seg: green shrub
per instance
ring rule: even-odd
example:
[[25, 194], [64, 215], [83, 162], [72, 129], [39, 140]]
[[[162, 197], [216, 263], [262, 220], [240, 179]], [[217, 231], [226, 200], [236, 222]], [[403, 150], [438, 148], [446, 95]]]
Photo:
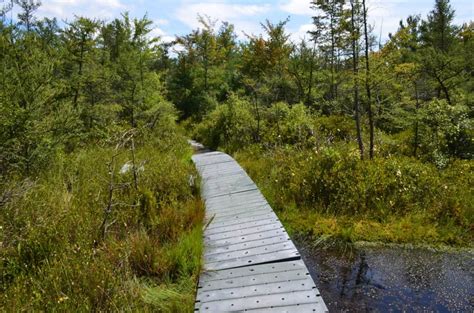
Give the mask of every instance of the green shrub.
[[332, 115], [328, 116], [324, 116], [318, 117], [314, 119], [314, 123], [318, 137], [328, 142], [341, 141], [351, 141], [356, 139], [355, 124], [354, 120], [346, 116], [340, 115]]
[[263, 141], [267, 144], [306, 144], [313, 134], [314, 133], [310, 116], [306, 107], [302, 104], [296, 104], [290, 107], [287, 103], [279, 102], [274, 104], [265, 111], [265, 125], [263, 133]]
[[226, 102], [218, 106], [215, 110], [211, 112], [203, 122], [196, 127], [194, 137], [210, 148], [216, 149], [219, 147], [229, 151], [234, 151], [253, 142], [258, 134], [258, 128], [257, 121], [250, 103], [246, 100], [239, 98], [235, 95], [231, 95]]

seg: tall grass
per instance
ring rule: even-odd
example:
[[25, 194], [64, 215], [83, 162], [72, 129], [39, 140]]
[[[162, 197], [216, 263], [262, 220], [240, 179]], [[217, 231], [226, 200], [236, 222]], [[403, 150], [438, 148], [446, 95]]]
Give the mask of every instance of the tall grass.
[[[1, 185], [0, 236], [0, 306], [3, 311], [17, 312], [22, 311], [187, 311], [191, 311], [196, 278], [199, 272], [201, 251], [201, 225], [203, 210], [197, 186], [191, 186], [189, 177], [196, 174], [190, 159], [191, 152], [183, 136], [176, 134], [148, 134], [137, 138], [135, 157], [140, 168], [135, 189], [132, 172], [119, 173], [124, 164], [131, 161], [131, 154], [128, 148], [115, 149], [113, 144], [88, 148], [68, 155], [57, 155], [46, 170], [32, 178], [10, 178]], [[115, 156], [113, 170], [114, 186], [111, 210], [106, 219], [105, 238], [100, 234], [104, 217], [104, 210], [109, 204], [108, 192], [110, 185], [108, 165]]]

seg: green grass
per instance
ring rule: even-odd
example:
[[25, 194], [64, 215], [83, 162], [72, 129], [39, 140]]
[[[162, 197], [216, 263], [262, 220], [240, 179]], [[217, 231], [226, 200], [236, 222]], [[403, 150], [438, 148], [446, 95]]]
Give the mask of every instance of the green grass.
[[105, 239], [101, 235], [101, 226], [108, 199], [109, 175], [107, 165], [116, 151], [113, 145], [92, 147], [66, 155], [57, 155], [47, 168], [36, 176], [25, 179], [11, 177], [1, 185], [0, 193], [9, 197], [0, 209], [0, 307], [6, 312], [31, 311], [114, 311], [145, 312], [149, 311], [180, 312], [192, 311], [196, 280], [200, 269], [203, 208], [197, 186], [189, 186], [189, 176], [197, 174], [190, 160], [191, 150], [182, 136], [174, 134], [160, 137], [155, 135], [137, 138], [136, 161], [143, 164], [144, 170], [139, 172], [138, 189], [134, 187], [132, 173], [120, 174], [119, 170], [132, 156], [125, 147], [115, 159], [113, 205], [106, 222], [107, 227]]

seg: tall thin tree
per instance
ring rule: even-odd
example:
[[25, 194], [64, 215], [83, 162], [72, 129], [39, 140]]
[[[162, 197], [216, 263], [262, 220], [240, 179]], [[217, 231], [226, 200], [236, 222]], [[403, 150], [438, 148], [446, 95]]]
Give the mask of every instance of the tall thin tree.
[[354, 101], [355, 119], [356, 125], [357, 137], [361, 160], [365, 159], [364, 158], [364, 144], [363, 146], [360, 118], [359, 88], [358, 76], [359, 74], [358, 66], [359, 60], [359, 48], [358, 50], [359, 42], [359, 27], [358, 18], [359, 4], [358, 0], [350, 0], [351, 10], [351, 36], [352, 54], [353, 76], [353, 81], [354, 85], [353, 89], [354, 97]]
[[374, 153], [374, 121], [372, 109], [371, 89], [370, 82], [370, 74], [369, 51], [370, 44], [369, 40], [367, 16], [367, 12], [368, 10], [366, 6], [366, 0], [362, 0], [363, 10], [364, 37], [365, 45], [365, 86], [367, 97], [367, 109], [369, 121], [369, 155], [370, 159], [373, 159]]

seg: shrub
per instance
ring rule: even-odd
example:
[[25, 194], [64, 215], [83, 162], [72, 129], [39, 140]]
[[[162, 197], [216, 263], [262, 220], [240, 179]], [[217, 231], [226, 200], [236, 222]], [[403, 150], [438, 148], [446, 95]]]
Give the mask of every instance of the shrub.
[[227, 101], [212, 111], [204, 121], [196, 127], [194, 137], [210, 148], [216, 149], [219, 147], [229, 151], [234, 151], [249, 144], [254, 141], [258, 133], [258, 127], [256, 118], [253, 114], [251, 104], [246, 100], [240, 98], [235, 95], [231, 95]]
[[296, 104], [290, 107], [287, 103], [279, 102], [274, 104], [265, 111], [265, 128], [263, 138], [263, 142], [273, 144], [305, 144], [307, 141], [314, 133], [312, 125], [312, 121], [307, 111], [307, 108], [302, 104]]

